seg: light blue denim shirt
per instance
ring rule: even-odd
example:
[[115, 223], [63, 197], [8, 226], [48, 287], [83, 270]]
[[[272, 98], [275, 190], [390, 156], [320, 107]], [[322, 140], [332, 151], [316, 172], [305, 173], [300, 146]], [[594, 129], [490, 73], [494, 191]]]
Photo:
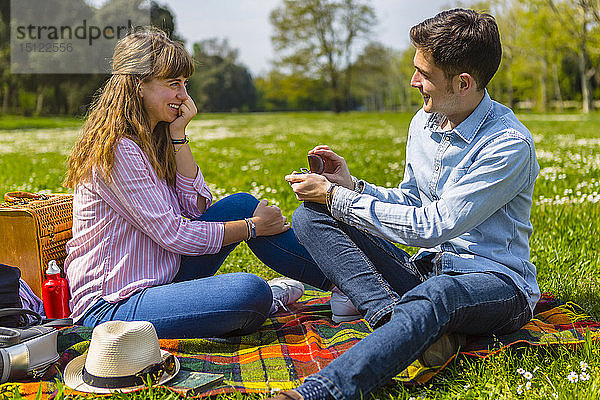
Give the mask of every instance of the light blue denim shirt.
[[524, 293], [532, 310], [540, 296], [535, 267], [530, 261], [529, 238], [533, 230], [530, 219], [534, 182], [539, 171], [532, 135], [509, 108], [491, 100], [486, 90], [483, 100], [470, 116], [451, 131], [443, 131], [440, 126], [444, 119], [442, 115], [426, 113], [421, 109], [413, 118], [410, 125], [406, 151], [406, 164], [404, 178], [398, 188], [385, 188], [365, 183], [361, 194], [338, 186], [333, 196], [331, 210], [336, 219], [393, 242], [421, 248], [420, 254], [424, 251], [441, 252], [441, 272], [454, 272], [461, 273], [491, 271], [508, 275]]

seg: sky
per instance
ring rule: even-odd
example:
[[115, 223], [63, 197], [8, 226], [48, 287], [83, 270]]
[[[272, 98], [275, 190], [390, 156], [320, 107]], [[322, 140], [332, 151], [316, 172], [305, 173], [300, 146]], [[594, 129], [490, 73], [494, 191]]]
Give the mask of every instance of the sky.
[[[191, 43], [210, 38], [227, 38], [231, 47], [238, 50], [238, 60], [250, 69], [253, 75], [263, 75], [271, 69], [270, 61], [275, 57], [270, 38], [272, 30], [269, 20], [269, 13], [283, 2], [278, 0], [170, 0], [158, 2], [166, 5], [176, 17], [176, 32], [185, 38], [187, 47], [191, 48]], [[449, 6], [451, 0], [372, 0], [371, 2], [377, 17], [377, 25], [373, 27], [372, 39], [381, 42], [386, 46], [399, 50], [405, 49], [410, 45], [408, 34], [409, 28]]]

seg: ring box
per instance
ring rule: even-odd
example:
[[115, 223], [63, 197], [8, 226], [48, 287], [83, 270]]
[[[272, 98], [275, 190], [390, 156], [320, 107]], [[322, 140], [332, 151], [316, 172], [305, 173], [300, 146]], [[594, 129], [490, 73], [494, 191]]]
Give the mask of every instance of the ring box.
[[324, 172], [325, 163], [322, 157], [316, 154], [310, 154], [306, 157], [308, 157], [309, 169], [310, 173], [321, 174]]

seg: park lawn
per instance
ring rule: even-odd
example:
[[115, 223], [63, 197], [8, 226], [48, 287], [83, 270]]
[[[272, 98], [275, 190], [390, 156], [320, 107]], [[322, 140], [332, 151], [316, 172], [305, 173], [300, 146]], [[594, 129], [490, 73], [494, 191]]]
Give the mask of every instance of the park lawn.
[[[317, 144], [328, 144], [346, 159], [353, 174], [380, 185], [391, 186], [400, 184], [404, 167], [404, 150], [410, 114], [393, 114], [353, 113], [338, 115], [327, 113], [283, 113], [279, 114], [208, 114], [196, 116], [188, 131], [193, 152], [216, 198], [243, 190], [278, 205], [289, 220], [298, 203], [283, 176], [306, 165], [306, 152]], [[532, 213], [534, 231], [531, 241], [531, 258], [538, 269], [538, 280], [542, 291], [552, 292], [562, 300], [576, 302], [596, 319], [600, 319], [600, 205], [600, 114], [521, 114], [520, 118], [534, 135], [541, 172], [536, 183]], [[591, 399], [600, 398], [600, 345], [592, 342], [578, 348], [530, 349], [501, 353], [484, 361], [459, 358], [425, 386], [414, 388], [400, 386], [388, 387], [375, 393], [378, 398], [405, 399], [415, 398], [448, 399], [460, 398], [481, 399]], [[12, 190], [44, 192], [68, 192], [62, 185], [69, 153], [76, 139], [81, 119], [4, 118], [0, 119], [0, 194]], [[219, 272], [249, 271], [268, 279], [278, 275], [256, 260], [245, 245], [240, 245], [229, 258]], [[154, 390], [143, 394], [114, 396], [126, 399], [147, 396], [158, 399], [174, 397], [170, 391]], [[530, 382], [517, 372], [519, 367], [534, 374]], [[566, 378], [573, 371], [578, 374], [578, 382], [572, 382]], [[237, 394], [219, 397], [226, 400], [243, 397]]]

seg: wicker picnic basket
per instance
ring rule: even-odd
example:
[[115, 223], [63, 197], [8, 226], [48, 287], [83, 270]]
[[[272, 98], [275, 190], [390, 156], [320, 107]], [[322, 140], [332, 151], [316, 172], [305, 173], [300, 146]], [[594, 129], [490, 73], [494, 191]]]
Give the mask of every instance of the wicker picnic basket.
[[45, 277], [45, 270], [50, 260], [55, 260], [62, 269], [66, 255], [66, 243], [72, 236], [73, 202], [73, 194], [52, 194], [46, 195], [24, 192], [9, 192], [4, 195], [5, 202], [0, 204], [0, 263], [18, 267], [21, 271], [21, 276], [36, 294], [41, 298], [41, 285]]

